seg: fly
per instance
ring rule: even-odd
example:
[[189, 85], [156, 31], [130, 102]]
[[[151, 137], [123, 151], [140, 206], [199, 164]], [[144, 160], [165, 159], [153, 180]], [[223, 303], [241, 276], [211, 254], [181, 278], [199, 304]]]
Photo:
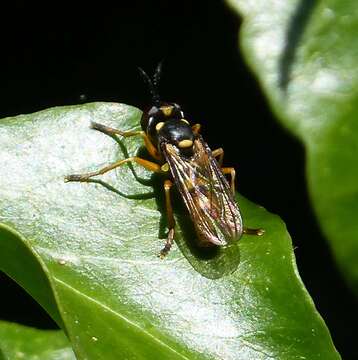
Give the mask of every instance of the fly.
[[[135, 156], [120, 160], [92, 173], [68, 175], [64, 178], [66, 182], [74, 181], [87, 182], [92, 177], [103, 174], [128, 162], [134, 162], [153, 172], [164, 174], [164, 189], [169, 231], [165, 245], [160, 252], [160, 257], [164, 258], [170, 250], [174, 241], [175, 229], [175, 221], [171, 202], [170, 191], [174, 183], [178, 189], [185, 204], [198, 236], [198, 245], [202, 247], [217, 246], [226, 246], [240, 239], [243, 233], [258, 235], [264, 234], [264, 229], [250, 229], [243, 226], [242, 218], [239, 207], [235, 199], [235, 170], [231, 167], [222, 167], [224, 152], [221, 148], [212, 151], [200, 135], [201, 124], [191, 124], [185, 118], [181, 107], [175, 103], [161, 101], [157, 89], [161, 71], [161, 64], [159, 64], [152, 79], [140, 68], [141, 75], [148, 84], [152, 97], [152, 107], [147, 111], [143, 112], [141, 120], [141, 131], [123, 131], [96, 123], [91, 124], [92, 128], [111, 136], [118, 135], [125, 137], [138, 136], [142, 137], [146, 148], [153, 159], [151, 161]], [[225, 175], [230, 175], [230, 185], [226, 179]]]

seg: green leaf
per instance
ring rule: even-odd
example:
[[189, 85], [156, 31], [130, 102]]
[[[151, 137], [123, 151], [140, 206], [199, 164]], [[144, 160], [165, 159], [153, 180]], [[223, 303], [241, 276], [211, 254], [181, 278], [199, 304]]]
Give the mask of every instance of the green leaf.
[[358, 59], [355, 45], [358, 28], [358, 10], [355, 1], [326, 0], [322, 1], [276, 1], [228, 0], [243, 15], [244, 23], [241, 32], [241, 45], [248, 62], [258, 77], [278, 117], [306, 146], [307, 162], [307, 179], [313, 204], [323, 232], [330, 243], [339, 265], [354, 290], [358, 293], [358, 224], [356, 220], [358, 213], [358, 124], [356, 120], [358, 113]]
[[58, 330], [41, 330], [24, 326], [19, 324], [0, 321], [0, 360], [76, 360], [75, 356], [67, 339], [63, 332]]
[[291, 241], [282, 220], [239, 196], [245, 224], [251, 227], [263, 227], [267, 232], [260, 237], [246, 235], [231, 248], [206, 254], [195, 247], [195, 234], [178, 197], [174, 196], [174, 209], [179, 224], [176, 243], [166, 260], [156, 257], [165, 240], [166, 230], [163, 202], [162, 180], [136, 165], [124, 166], [104, 175], [95, 183], [64, 183], [64, 175], [91, 171], [113, 161], [143, 152], [139, 138], [113, 139], [89, 127], [91, 120], [124, 130], [138, 129], [141, 113], [138, 109], [120, 104], [94, 103], [78, 106], [55, 108], [33, 114], [4, 119], [0, 123], [0, 162], [2, 166], [0, 181], [0, 219], [5, 225], [0, 230], [0, 267], [23, 286], [37, 299], [65, 330], [79, 359], [239, 359], [263, 359], [269, 357], [291, 359], [339, 359], [327, 329], [299, 278], [294, 259]]

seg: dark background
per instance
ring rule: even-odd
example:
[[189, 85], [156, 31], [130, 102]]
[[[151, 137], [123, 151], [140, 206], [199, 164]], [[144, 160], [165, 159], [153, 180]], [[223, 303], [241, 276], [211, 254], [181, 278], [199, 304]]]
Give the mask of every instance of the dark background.
[[[320, 313], [330, 329], [336, 347], [345, 359], [357, 359], [355, 326], [358, 322], [357, 303], [338, 272], [312, 213], [304, 177], [304, 148], [277, 124], [255, 79], [246, 65], [238, 49], [238, 31], [241, 21], [222, 1], [139, 1], [119, 2], [114, 3], [102, 1], [96, 6], [77, 0], [75, 9], [72, 4], [50, 2], [46, 4], [15, 0], [1, 9], [0, 34], [1, 52], [0, 61], [1, 93], [0, 112], [1, 117], [33, 112], [54, 106], [96, 101], [117, 101], [143, 108], [151, 101], [148, 92], [139, 75], [136, 67], [141, 66], [151, 74], [159, 60], [165, 59], [160, 90], [163, 98], [181, 104], [189, 121], [202, 123], [204, 136], [212, 148], [222, 146], [225, 150], [225, 163], [237, 168], [239, 191], [251, 200], [280, 215], [286, 223], [293, 240], [300, 274]], [[0, 291], [1, 295], [0, 318], [42, 328], [57, 327], [41, 308], [20, 288], [0, 272]]]

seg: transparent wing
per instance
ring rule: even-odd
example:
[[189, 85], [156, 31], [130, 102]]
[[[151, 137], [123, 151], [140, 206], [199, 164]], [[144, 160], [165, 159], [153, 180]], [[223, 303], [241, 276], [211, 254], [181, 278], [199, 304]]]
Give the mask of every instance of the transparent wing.
[[205, 142], [199, 137], [194, 142], [194, 155], [190, 157], [185, 157], [180, 154], [178, 149], [170, 144], [163, 144], [162, 149], [171, 171], [172, 176], [182, 196], [195, 227], [202, 246], [208, 246], [212, 244], [219, 245], [226, 245], [236, 239], [240, 239], [242, 232], [242, 221], [239, 208], [234, 199], [229, 185], [222, 172], [215, 158], [212, 156], [211, 151]]

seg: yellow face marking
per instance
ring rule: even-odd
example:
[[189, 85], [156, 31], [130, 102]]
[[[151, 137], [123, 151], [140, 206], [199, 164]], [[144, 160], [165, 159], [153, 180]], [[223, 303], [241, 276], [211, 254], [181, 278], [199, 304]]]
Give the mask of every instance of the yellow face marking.
[[166, 163], [162, 165], [161, 168], [162, 171], [165, 172], [169, 171], [169, 165], [170, 164]]
[[159, 122], [158, 125], [157, 123], [155, 127], [157, 131], [161, 131], [159, 130], [164, 126], [164, 122]]
[[173, 106], [164, 106], [160, 107], [160, 108], [162, 112], [165, 116], [170, 116], [172, 114], [173, 110]]
[[179, 147], [182, 148], [187, 148], [192, 146], [193, 144], [192, 140], [187, 139], [180, 141], [178, 144]]
[[182, 121], [189, 125], [189, 122], [185, 119], [181, 119], [181, 121]]

